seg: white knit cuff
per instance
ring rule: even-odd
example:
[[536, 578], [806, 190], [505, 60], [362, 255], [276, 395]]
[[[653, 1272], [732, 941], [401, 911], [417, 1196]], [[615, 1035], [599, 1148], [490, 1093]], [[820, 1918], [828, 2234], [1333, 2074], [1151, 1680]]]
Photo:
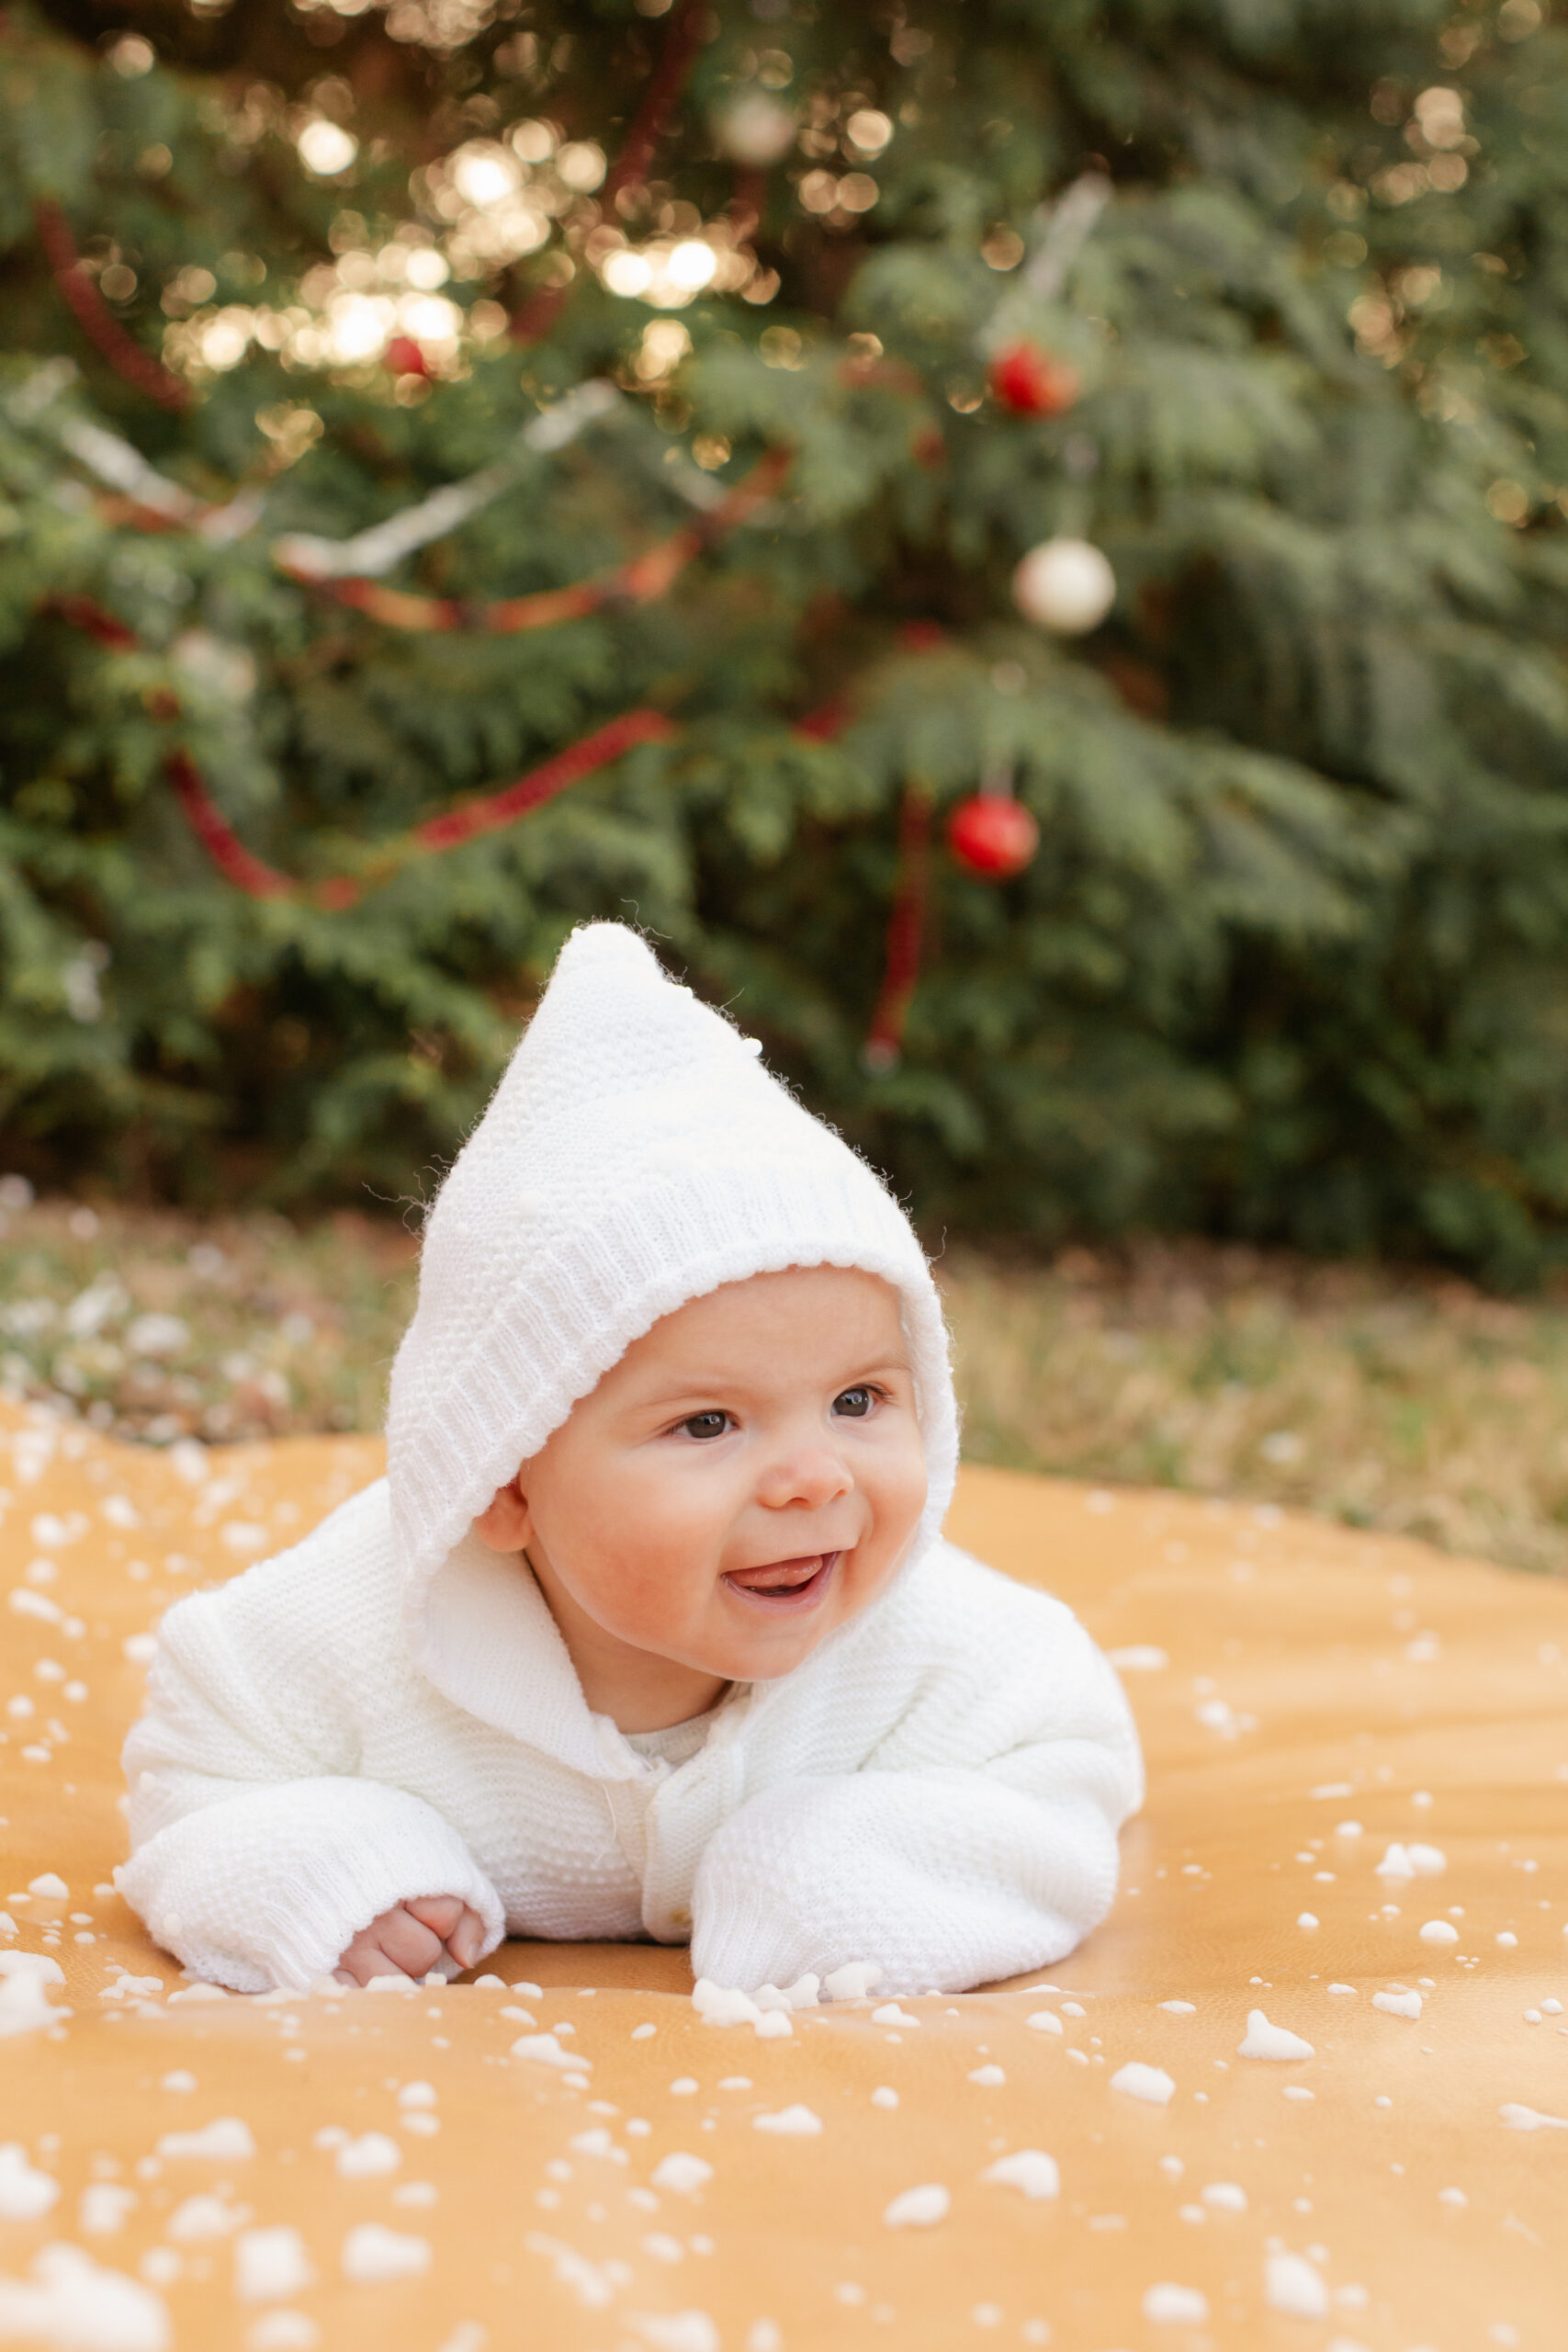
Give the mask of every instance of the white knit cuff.
[[155, 1936], [194, 1974], [250, 1993], [278, 1985], [299, 1990], [333, 1971], [354, 1935], [398, 1902], [434, 1895], [457, 1896], [484, 1920], [486, 1954], [503, 1939], [506, 1924], [501, 1901], [456, 1829], [434, 1808], [404, 1792], [363, 1779], [337, 1778], [271, 1784], [202, 1808], [164, 1827], [120, 1868], [117, 1883]]

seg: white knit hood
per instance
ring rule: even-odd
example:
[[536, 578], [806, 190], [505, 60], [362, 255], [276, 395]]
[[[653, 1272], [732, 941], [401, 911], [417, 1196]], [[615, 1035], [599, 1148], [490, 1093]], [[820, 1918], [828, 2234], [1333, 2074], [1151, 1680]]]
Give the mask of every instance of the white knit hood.
[[761, 1067], [759, 1045], [664, 974], [648, 944], [626, 925], [582, 926], [565, 944], [548, 987], [483, 1116], [443, 1184], [426, 1219], [418, 1305], [393, 1366], [388, 1423], [388, 1471], [410, 1649], [443, 1686], [427, 1612], [432, 1584], [478, 1515], [637, 1337], [688, 1301], [760, 1272], [825, 1264], [859, 1268], [886, 1280], [899, 1291], [930, 1482], [928, 1502], [908, 1558], [919, 1558], [939, 1536], [957, 1467], [957, 1417], [941, 1306], [923, 1251], [905, 1215], [874, 1172]]

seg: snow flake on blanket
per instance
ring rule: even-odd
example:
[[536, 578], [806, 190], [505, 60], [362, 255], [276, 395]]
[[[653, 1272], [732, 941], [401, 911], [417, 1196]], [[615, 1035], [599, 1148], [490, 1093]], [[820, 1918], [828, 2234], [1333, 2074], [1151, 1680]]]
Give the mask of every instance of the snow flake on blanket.
[[351, 2230], [344, 2238], [341, 2253], [343, 2275], [353, 2283], [367, 2284], [382, 2283], [422, 2275], [431, 2265], [430, 2243], [419, 2236], [399, 2233], [379, 2223], [366, 2222]]
[[1172, 2282], [1157, 2282], [1146, 2290], [1142, 2301], [1143, 2315], [1152, 2323], [1192, 2326], [1203, 2325], [1209, 2315], [1208, 2299], [1200, 2290]]
[[529, 2233], [525, 2239], [525, 2248], [548, 2261], [556, 2282], [574, 2294], [586, 2308], [602, 2309], [610, 2305], [618, 2292], [631, 2282], [632, 2273], [628, 2266], [615, 2257], [597, 2264], [567, 2244], [539, 2233]]
[[673, 2150], [662, 2158], [651, 2175], [652, 2186], [673, 2193], [690, 2195], [702, 2188], [713, 2177], [714, 2167], [701, 2157]]
[[1305, 2256], [1285, 2249], [1268, 2253], [1264, 2267], [1264, 2301], [1268, 2309], [1282, 2315], [1311, 2320], [1327, 2319], [1331, 2302], [1327, 2288], [1318, 2270]]
[[157, 2154], [164, 2158], [222, 2161], [244, 2160], [255, 2156], [256, 2145], [249, 2127], [242, 2119], [220, 2118], [200, 2130], [166, 2132], [156, 2143]]
[[0, 2143], [0, 2221], [27, 2222], [38, 2219], [51, 2209], [60, 2195], [59, 2184], [51, 2175], [34, 2168], [28, 2162], [25, 2147], [19, 2143]]
[[101, 2267], [81, 2250], [62, 2243], [44, 2246], [33, 2259], [30, 2284], [0, 2277], [0, 2338], [19, 2338], [40, 2346], [59, 2347], [59, 2352], [168, 2352], [172, 2340], [167, 2307], [152, 2289], [119, 2273]]
[[1278, 2062], [1290, 2062], [1309, 2059], [1315, 2055], [1314, 2045], [1287, 2029], [1272, 2024], [1261, 2008], [1248, 2011], [1247, 2034], [1237, 2047], [1238, 2054], [1245, 2057]]
[[[243, 2301], [262, 2301], [287, 2298], [311, 2285], [316, 2275], [299, 2231], [289, 2224], [246, 2230], [234, 2240], [234, 2292]], [[418, 2245], [422, 2240], [400, 2240], [400, 2245]], [[406, 2269], [393, 2273], [397, 2276], [410, 2275]]]
[[929, 2183], [911, 2187], [894, 2198], [882, 2213], [884, 2223], [890, 2229], [926, 2228], [937, 2225], [947, 2218], [951, 2205], [950, 2191], [942, 2184]]
[[1132, 2061], [1122, 2066], [1111, 2078], [1111, 2088], [1145, 2102], [1163, 2106], [1168, 2104], [1174, 2095], [1176, 2087], [1174, 2079], [1163, 2070], [1144, 2062]]
[[1059, 2169], [1055, 2158], [1037, 2149], [1022, 2149], [995, 2160], [980, 2176], [982, 2181], [1016, 2188], [1029, 2199], [1035, 2201], [1055, 2199], [1060, 2193]]

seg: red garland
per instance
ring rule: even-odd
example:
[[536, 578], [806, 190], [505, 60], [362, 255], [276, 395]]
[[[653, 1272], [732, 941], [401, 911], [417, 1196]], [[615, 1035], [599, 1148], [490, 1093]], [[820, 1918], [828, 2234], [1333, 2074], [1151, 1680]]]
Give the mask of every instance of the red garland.
[[83, 265], [72, 231], [60, 206], [51, 199], [39, 198], [34, 205], [34, 224], [56, 285], [86, 334], [118, 375], [165, 408], [176, 413], [190, 404], [192, 390], [140, 345], [109, 312], [91, 275]]
[[863, 1052], [863, 1066], [874, 1076], [896, 1069], [900, 1059], [908, 1015], [919, 977], [923, 930], [929, 890], [932, 801], [928, 786], [912, 780], [906, 787], [899, 820], [897, 876], [887, 926], [884, 981]]
[[500, 635], [520, 634], [587, 616], [614, 604], [633, 605], [656, 601], [668, 592], [683, 568], [779, 490], [793, 463], [794, 451], [778, 447], [766, 451], [754, 468], [705, 516], [619, 566], [604, 578], [476, 606], [389, 587], [362, 575], [325, 580], [280, 560], [279, 567], [290, 579], [368, 616], [381, 626], [412, 632], [444, 633], [464, 631]]
[[329, 911], [343, 911], [411, 862], [449, 851], [476, 837], [505, 828], [641, 742], [669, 740], [678, 730], [663, 713], [646, 707], [626, 713], [491, 795], [429, 820], [383, 845], [363, 875], [331, 877], [316, 884], [304, 883], [265, 864], [244, 848], [215, 804], [197, 768], [183, 747], [167, 755], [164, 768], [189, 824], [219, 871], [245, 895], [259, 899], [291, 899], [313, 903]]

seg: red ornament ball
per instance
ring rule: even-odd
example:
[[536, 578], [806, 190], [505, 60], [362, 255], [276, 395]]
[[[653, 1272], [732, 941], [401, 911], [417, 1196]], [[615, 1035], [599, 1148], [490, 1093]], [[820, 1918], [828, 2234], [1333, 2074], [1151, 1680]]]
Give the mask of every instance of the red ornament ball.
[[1074, 406], [1083, 388], [1078, 371], [1068, 363], [1056, 359], [1032, 343], [1020, 342], [998, 355], [990, 367], [989, 380], [994, 396], [1006, 407], [1021, 416], [1055, 417]]
[[407, 335], [400, 334], [391, 338], [386, 348], [386, 362], [391, 372], [396, 376], [412, 375], [426, 379], [430, 372], [423, 349], [417, 341]]
[[960, 802], [949, 821], [948, 842], [955, 859], [971, 872], [991, 879], [1011, 878], [1030, 865], [1038, 850], [1039, 830], [1034, 817], [1011, 796], [983, 792]]

